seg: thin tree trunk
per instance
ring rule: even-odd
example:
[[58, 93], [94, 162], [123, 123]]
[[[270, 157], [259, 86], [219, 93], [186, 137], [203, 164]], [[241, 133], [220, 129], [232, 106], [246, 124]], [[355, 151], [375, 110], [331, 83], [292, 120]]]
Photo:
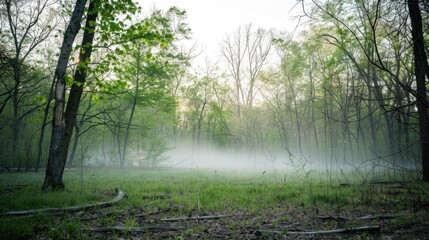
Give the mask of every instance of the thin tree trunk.
[[201, 130], [203, 120], [204, 116], [204, 111], [207, 103], [207, 99], [205, 99], [202, 106], [198, 119], [198, 123], [197, 128], [198, 126], [197, 139], [197, 144], [200, 144]]
[[51, 103], [53, 98], [53, 94], [55, 83], [55, 79], [53, 79], [47, 101], [45, 105], [44, 114], [41, 127], [37, 148], [38, 148], [36, 164], [35, 168], [35, 172], [37, 173], [40, 165], [42, 154], [42, 146], [44, 138], [46, 126], [47, 126], [47, 121], [49, 113]]
[[68, 166], [71, 167], [73, 166], [74, 159], [75, 157], [78, 144], [79, 140], [80, 129], [78, 125], [79, 124], [75, 124], [75, 129], [73, 142], [72, 149], [70, 153], [69, 162], [68, 161]]
[[124, 142], [122, 158], [121, 165], [120, 167], [123, 168], [124, 166], [124, 162], [126, 158], [127, 149], [128, 145], [129, 138], [129, 134], [137, 103], [139, 91], [140, 77], [140, 71], [141, 65], [140, 67], [141, 55], [141, 51], [140, 46], [137, 51], [135, 56], [136, 58], [136, 82], [135, 91], [132, 104], [131, 111], [126, 130], [125, 138]]
[[[18, 104], [19, 85], [20, 87], [19, 78], [20, 73], [16, 73], [15, 76], [17, 83], [12, 95], [13, 111], [12, 135], [12, 151], [13, 165], [18, 164], [18, 171], [20, 171], [21, 163], [20, 155], [19, 142], [19, 136], [20, 120], [18, 114], [19, 102]], [[14, 71], [20, 71], [19, 67], [14, 67]]]
[[313, 129], [314, 139], [316, 146], [316, 152], [320, 151], [319, 150], [319, 144], [317, 128], [315, 114], [316, 103], [315, 102], [316, 97], [315, 92], [315, 86], [313, 78], [313, 66], [314, 62], [313, 57], [312, 55], [311, 60], [309, 74], [310, 85], [310, 89], [311, 109], [311, 121]]
[[126, 157], [127, 150], [129, 139], [129, 135], [133, 118], [134, 117], [135, 109], [137, 104], [138, 86], [138, 82], [136, 88], [136, 91], [133, 102], [130, 115], [126, 129], [126, 132], [124, 142], [121, 166], [119, 167], [124, 168], [124, 165]]

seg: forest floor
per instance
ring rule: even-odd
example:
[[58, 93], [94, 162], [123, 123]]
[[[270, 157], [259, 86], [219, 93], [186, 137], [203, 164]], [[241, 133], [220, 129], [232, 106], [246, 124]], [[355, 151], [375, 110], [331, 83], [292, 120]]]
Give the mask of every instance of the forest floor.
[[[39, 188], [43, 179], [43, 173], [0, 173], [0, 239], [7, 239], [429, 239], [429, 185], [420, 182], [390, 181], [374, 181], [363, 184], [341, 184], [340, 181], [328, 184], [319, 178], [300, 180], [285, 180], [285, 174], [280, 182], [279, 174], [269, 174], [241, 175], [234, 173], [225, 175], [215, 172], [206, 173], [184, 170], [150, 171], [126, 170], [89, 170], [84, 173], [77, 171], [68, 171], [65, 177], [66, 190], [58, 193], [41, 193]], [[114, 187], [122, 189], [128, 195], [114, 204], [106, 206], [92, 206], [87, 204], [107, 202], [118, 197]], [[61, 206], [62, 210], [50, 209], [40, 212], [31, 212], [32, 209], [46, 209]], [[9, 213], [20, 210], [29, 210], [26, 214], [14, 215]], [[81, 206], [82, 208], [68, 210], [67, 206]]]

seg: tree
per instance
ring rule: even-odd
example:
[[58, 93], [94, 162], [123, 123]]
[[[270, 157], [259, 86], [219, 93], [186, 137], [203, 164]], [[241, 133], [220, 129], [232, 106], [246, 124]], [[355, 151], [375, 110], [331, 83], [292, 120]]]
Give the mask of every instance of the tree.
[[[41, 189], [46, 190], [52, 187], [52, 190], [59, 190], [64, 189], [64, 185], [62, 179], [65, 164], [66, 154], [68, 146], [66, 140], [66, 121], [64, 112], [65, 106], [66, 79], [66, 73], [68, 61], [69, 60], [74, 40], [80, 28], [80, 24], [83, 16], [86, 3], [86, 0], [77, 0], [68, 26], [65, 32], [63, 41], [60, 52], [59, 58], [55, 72], [54, 78], [56, 82], [55, 91], [55, 104], [53, 112], [52, 130], [51, 141], [44, 183]], [[86, 26], [95, 27], [95, 25], [89, 24], [89, 20]], [[94, 15], [97, 12], [93, 12], [88, 15]], [[92, 7], [94, 8], [93, 2]]]
[[[92, 50], [96, 27], [99, 26], [100, 41], [107, 47], [106, 41], [110, 39], [120, 42], [130, 42], [131, 39], [136, 39], [144, 37], [155, 37], [145, 35], [141, 32], [142, 28], [138, 28], [134, 26], [127, 28], [123, 22], [118, 20], [119, 15], [125, 13], [123, 17], [127, 20], [131, 20], [131, 15], [136, 13], [140, 9], [131, 0], [123, 1], [111, 0], [113, 1], [105, 1], [91, 0], [87, 10], [87, 17], [82, 42], [78, 60], [78, 65], [75, 72], [66, 110], [65, 106], [66, 81], [65, 74], [72, 44], [76, 35], [80, 28], [80, 22], [85, 9], [86, 1], [77, 1], [69, 24], [65, 34], [60, 56], [55, 74], [56, 84], [54, 114], [51, 142], [45, 179], [42, 189], [52, 188], [54, 190], [64, 188], [62, 177], [67, 158], [69, 145], [75, 123], [83, 89], [85, 85]], [[112, 64], [108, 64], [101, 69], [108, 69]], [[100, 19], [97, 24], [98, 15]], [[113, 42], [114, 46], [118, 42]], [[113, 36], [119, 36], [114, 39]]]
[[251, 108], [253, 104], [257, 91], [256, 86], [258, 76], [266, 62], [272, 47], [272, 38], [271, 33], [261, 29], [254, 31], [251, 24], [238, 28], [232, 35], [227, 37], [222, 44], [221, 49], [222, 56], [226, 60], [228, 69], [234, 81], [234, 89], [235, 87], [234, 98], [238, 116], [242, 118], [242, 107]]
[[165, 14], [160, 11], [156, 11], [149, 17], [138, 24], [145, 27], [144, 32], [152, 37], [133, 41], [133, 45], [126, 49], [123, 61], [127, 64], [121, 68], [115, 68], [118, 74], [120, 79], [127, 83], [128, 89], [125, 95], [125, 99], [130, 101], [130, 114], [127, 121], [123, 145], [119, 150], [120, 165], [122, 169], [125, 163], [130, 136], [130, 131], [133, 124], [133, 119], [138, 106], [146, 107], [152, 105], [169, 112], [173, 111], [176, 105], [170, 88], [172, 79], [176, 77], [180, 72], [180, 68], [186, 65], [188, 58], [177, 52], [174, 43], [177, 39], [186, 38], [190, 31], [182, 21], [175, 22], [174, 20], [186, 18], [185, 12], [173, 7], [168, 10]]
[[429, 66], [425, 47], [421, 13], [418, 0], [408, 0], [408, 5], [411, 22], [411, 28], [413, 44], [415, 78], [416, 78], [418, 99], [417, 104], [419, 120], [420, 132], [421, 155], [423, 175], [423, 181], [429, 182], [429, 125], [428, 106], [426, 82], [429, 80]]
[[[416, 75], [416, 81], [410, 81], [410, 73], [417, 61], [413, 64], [410, 56], [416, 52], [416, 41], [409, 36], [415, 37], [414, 31], [418, 31], [412, 20], [411, 35], [407, 27], [409, 23], [408, 16], [419, 22], [417, 15], [411, 16], [411, 10], [415, 13], [420, 12], [410, 9], [407, 13], [404, 2], [384, 1], [360, 1], [355, 0], [345, 1], [331, 1], [323, 3], [319, 1], [312, 0], [316, 15], [323, 22], [329, 22], [329, 25], [321, 26], [325, 33], [321, 37], [342, 51], [355, 69], [357, 80], [362, 81], [366, 87], [354, 95], [368, 106], [368, 118], [373, 150], [378, 163], [373, 163], [382, 167], [379, 159], [385, 159], [384, 164], [392, 165], [394, 177], [396, 177], [395, 172], [400, 169], [397, 160], [398, 156], [404, 156], [401, 152], [408, 152], [411, 148], [410, 136], [413, 131], [412, 123], [415, 116], [420, 127], [420, 140], [416, 140], [421, 145], [421, 163], [425, 165], [424, 143], [423, 139], [427, 134], [424, 126], [427, 121], [427, 109], [429, 104], [426, 98], [426, 90]], [[422, 39], [422, 46], [418, 47], [420, 54], [425, 52], [425, 47]], [[420, 23], [420, 38], [426, 35]], [[380, 132], [384, 137], [384, 145], [380, 144]], [[380, 115], [385, 119], [382, 125], [378, 119]], [[383, 153], [380, 146], [387, 146], [387, 151]], [[410, 158], [406, 157], [404, 161], [409, 161], [403, 163], [410, 164]], [[413, 3], [408, 7], [419, 5]], [[423, 57], [416, 57], [422, 61]], [[359, 119], [363, 119], [361, 114]]]
[[44, 77], [40, 77], [34, 67], [34, 63], [31, 63], [31, 55], [36, 51], [40, 44], [46, 40], [58, 23], [55, 17], [50, 13], [53, 2], [50, 0], [39, 0], [30, 2], [20, 0], [16, 1], [4, 0], [0, 4], [2, 10], [1, 14], [7, 24], [7, 27], [0, 29], [0, 38], [5, 44], [1, 46], [2, 72], [0, 82], [2, 89], [0, 96], [5, 98], [1, 99], [0, 114], [2, 113], [7, 103], [11, 100], [12, 106], [12, 117], [10, 121], [12, 132], [12, 143], [11, 154], [14, 163], [18, 163], [18, 168], [21, 166], [19, 155], [21, 151], [18, 149], [19, 145], [20, 133], [26, 116], [37, 110], [40, 106], [35, 104], [30, 108], [23, 107], [28, 103], [22, 100], [27, 98], [42, 84]]

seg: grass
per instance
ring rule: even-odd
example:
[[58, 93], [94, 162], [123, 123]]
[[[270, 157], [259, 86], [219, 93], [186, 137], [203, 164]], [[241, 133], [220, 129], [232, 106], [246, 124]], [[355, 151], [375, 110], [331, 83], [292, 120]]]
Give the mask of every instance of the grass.
[[[110, 200], [114, 195], [114, 188], [120, 188], [127, 193], [128, 198], [108, 210], [118, 211], [137, 206], [143, 206], [149, 202], [155, 201], [154, 205], [146, 207], [145, 211], [152, 209], [163, 209], [173, 205], [178, 207], [175, 217], [187, 215], [197, 209], [199, 202], [200, 208], [200, 213], [233, 212], [237, 210], [257, 214], [272, 208], [282, 206], [295, 206], [304, 210], [309, 210], [315, 207], [331, 210], [340, 213], [355, 207], [378, 208], [372, 203], [381, 201], [386, 194], [380, 189], [373, 189], [367, 185], [362, 185], [356, 182], [345, 187], [340, 185], [338, 181], [334, 184], [329, 184], [320, 177], [309, 178], [301, 180], [278, 181], [280, 173], [256, 173], [246, 174], [235, 171], [220, 172], [183, 169], [144, 170], [134, 169], [121, 170], [117, 169], [85, 169], [83, 174], [79, 171], [66, 171], [64, 177], [67, 190], [60, 192], [41, 193], [40, 188], [44, 177], [43, 173], [0, 173], [0, 214], [2, 215], [9, 211], [54, 207], [72, 206]], [[81, 239], [90, 238], [81, 229], [88, 223], [83, 223], [78, 217], [64, 223], [64, 218], [53, 218], [46, 214], [41, 214], [31, 217], [0, 217], [0, 235], [7, 239], [31, 239], [41, 235], [54, 239]], [[102, 215], [97, 220], [97, 224], [113, 226], [120, 214]], [[129, 214], [123, 223], [127, 227], [134, 227], [139, 225], [139, 220]], [[172, 194], [170, 199], [149, 199], [145, 196], [163, 195], [161, 194]], [[276, 224], [286, 221], [288, 217], [283, 216], [275, 221]], [[294, 179], [293, 173], [281, 173], [287, 175], [287, 179]], [[238, 227], [236, 223], [231, 223], [231, 228]], [[188, 231], [200, 231], [196, 228]], [[401, 204], [394, 207], [400, 208]]]

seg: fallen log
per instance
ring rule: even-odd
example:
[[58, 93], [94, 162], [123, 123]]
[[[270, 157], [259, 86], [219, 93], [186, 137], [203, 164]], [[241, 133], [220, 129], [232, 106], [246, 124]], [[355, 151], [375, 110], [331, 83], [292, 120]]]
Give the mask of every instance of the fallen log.
[[109, 227], [89, 228], [83, 230], [94, 232], [154, 232], [173, 231], [177, 231], [185, 229], [182, 227], [178, 227], [160, 226], [152, 226], [136, 227], [132, 227], [112, 226], [114, 227]]
[[83, 210], [87, 210], [91, 208], [102, 207], [107, 207], [117, 203], [123, 199], [125, 196], [126, 198], [126, 193], [120, 189], [116, 189], [117, 196], [113, 199], [110, 201], [106, 202], [102, 202], [91, 204], [90, 204], [83, 206], [72, 206], [68, 207], [52, 208], [48, 208], [36, 209], [20, 211], [11, 211], [6, 213], [5, 215], [8, 216], [25, 216], [40, 213], [49, 213], [70, 212], [74, 212]]

